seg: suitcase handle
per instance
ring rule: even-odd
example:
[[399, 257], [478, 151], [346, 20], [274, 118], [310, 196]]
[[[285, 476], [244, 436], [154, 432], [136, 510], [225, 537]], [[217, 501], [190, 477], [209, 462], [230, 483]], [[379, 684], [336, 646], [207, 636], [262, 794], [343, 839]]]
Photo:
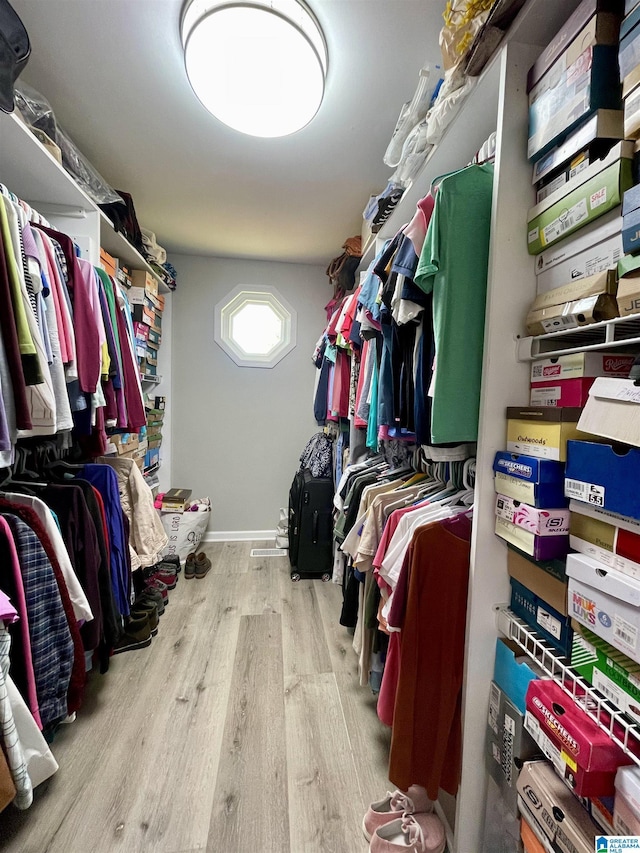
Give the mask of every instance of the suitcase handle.
[[313, 544], [317, 544], [318, 540], [319, 517], [319, 513], [316, 509], [313, 513], [313, 529], [312, 540]]

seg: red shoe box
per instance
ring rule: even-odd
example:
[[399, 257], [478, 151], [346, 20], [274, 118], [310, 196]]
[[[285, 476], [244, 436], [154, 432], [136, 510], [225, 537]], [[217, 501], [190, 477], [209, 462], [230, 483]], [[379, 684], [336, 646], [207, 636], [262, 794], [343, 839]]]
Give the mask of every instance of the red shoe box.
[[615, 795], [615, 776], [618, 767], [631, 764], [632, 760], [607, 735], [557, 684], [549, 680], [537, 680], [530, 683], [527, 692], [525, 726], [543, 752], [576, 795], [586, 797], [606, 797]]
[[530, 394], [530, 406], [579, 407], [585, 406], [589, 396], [589, 391], [596, 378], [576, 378], [563, 380], [539, 382], [531, 385]]

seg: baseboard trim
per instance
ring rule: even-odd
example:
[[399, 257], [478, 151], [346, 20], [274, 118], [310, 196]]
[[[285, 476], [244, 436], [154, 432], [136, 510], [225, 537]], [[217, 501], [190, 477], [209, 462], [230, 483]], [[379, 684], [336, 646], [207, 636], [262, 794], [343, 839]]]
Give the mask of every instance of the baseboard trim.
[[208, 542], [247, 541], [266, 541], [275, 540], [276, 530], [251, 530], [249, 531], [209, 531], [203, 536], [203, 541]]

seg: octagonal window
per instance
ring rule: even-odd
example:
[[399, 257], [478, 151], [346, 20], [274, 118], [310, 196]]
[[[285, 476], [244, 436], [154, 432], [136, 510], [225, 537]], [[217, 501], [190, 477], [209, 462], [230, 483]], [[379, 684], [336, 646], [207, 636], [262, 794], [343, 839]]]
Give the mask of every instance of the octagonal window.
[[238, 366], [253, 367], [272, 367], [294, 348], [296, 332], [296, 312], [275, 288], [240, 285], [215, 307], [215, 341], [233, 360]]

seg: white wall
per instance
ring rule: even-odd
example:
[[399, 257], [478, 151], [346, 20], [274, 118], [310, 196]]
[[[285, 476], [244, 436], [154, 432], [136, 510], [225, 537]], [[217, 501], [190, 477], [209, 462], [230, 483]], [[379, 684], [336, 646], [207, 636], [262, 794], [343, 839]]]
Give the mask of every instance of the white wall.
[[[323, 306], [330, 300], [331, 290], [323, 267], [176, 255], [170, 259], [178, 271], [178, 288], [172, 296], [172, 371], [171, 428], [172, 486], [192, 488], [194, 496], [211, 496], [213, 511], [209, 532], [274, 530], [278, 522], [279, 508], [287, 505], [289, 487], [304, 445], [318, 428], [313, 417], [313, 390], [316, 369], [310, 358], [325, 321]], [[272, 369], [238, 367], [214, 341], [214, 306], [238, 285], [269, 285], [278, 289], [297, 311], [297, 346]]]

